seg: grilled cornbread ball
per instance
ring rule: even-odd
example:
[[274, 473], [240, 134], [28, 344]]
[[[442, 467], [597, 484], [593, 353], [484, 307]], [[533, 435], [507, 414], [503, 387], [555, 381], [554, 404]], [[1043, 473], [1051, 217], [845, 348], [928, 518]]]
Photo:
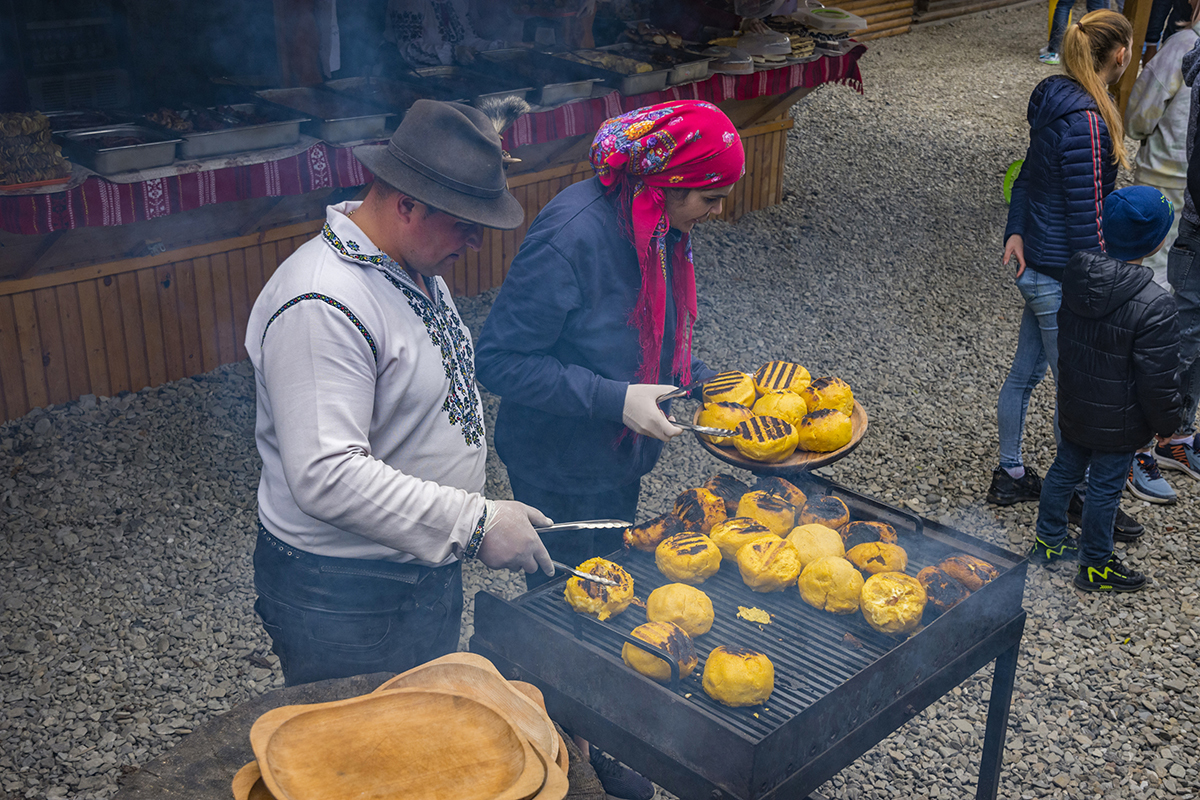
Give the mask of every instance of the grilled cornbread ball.
[[808, 411], [807, 406], [803, 398], [799, 395], [789, 391], [776, 391], [764, 394], [756, 401], [752, 409], [754, 415], [774, 417], [782, 419], [794, 426], [798, 426]]
[[700, 488], [686, 490], [676, 497], [673, 513], [689, 525], [688, 530], [697, 530], [707, 535], [714, 525], [727, 518], [724, 501], [709, 490]]
[[711, 698], [727, 706], [738, 707], [763, 704], [770, 697], [774, 687], [774, 666], [766, 655], [746, 648], [731, 646], [718, 646], [711, 651], [706, 660], [702, 677], [702, 687]]
[[971, 592], [961, 582], [947, 573], [939, 567], [931, 566], [920, 570], [916, 576], [926, 590], [929, 605], [935, 608], [939, 613], [943, 613], [969, 596]]
[[813, 452], [833, 452], [849, 444], [853, 437], [853, 426], [849, 416], [839, 411], [831, 409], [819, 409], [806, 415], [797, 427], [798, 445], [803, 450]]
[[735, 515], [740, 498], [749, 490], [748, 486], [733, 476], [725, 473], [721, 473], [710, 478], [700, 487], [707, 489], [723, 499], [727, 516]]
[[690, 636], [697, 636], [707, 633], [711, 628], [714, 621], [714, 612], [711, 600], [704, 592], [692, 586], [681, 583], [671, 583], [660, 587], [651, 592], [647, 599], [646, 610], [648, 620], [655, 622], [672, 623], [679, 626]]
[[870, 574], [877, 574], [887, 572], [902, 572], [907, 568], [907, 552], [899, 545], [882, 542], [867, 542], [851, 548], [847, 553], [846, 557], [859, 569]]
[[[711, 402], [704, 405], [697, 416], [696, 423], [698, 425], [722, 429], [736, 429], [738, 424], [753, 417], [755, 413], [747, 406], [732, 402]], [[731, 436], [712, 436], [705, 434], [699, 434], [703, 439], [719, 446], [731, 445], [735, 437]]]
[[648, 552], [653, 552], [660, 542], [669, 536], [689, 530], [689, 526], [672, 513], [668, 512], [643, 523], [632, 526], [624, 531], [623, 538], [625, 546]]
[[801, 598], [811, 606], [836, 614], [852, 614], [858, 610], [864, 581], [862, 574], [846, 559], [834, 556], [825, 556], [806, 565], [797, 582]]
[[894, 528], [887, 523], [862, 521], [854, 521], [846, 524], [838, 530], [847, 549], [869, 542], [885, 542], [893, 544], [898, 543], [898, 537]]
[[795, 547], [801, 558], [802, 565], [806, 566], [814, 561], [827, 556], [832, 556], [844, 558], [846, 552], [840, 534], [835, 530], [817, 523], [811, 523], [796, 527], [786, 536], [787, 541]]
[[773, 534], [768, 534], [744, 546], [737, 551], [736, 559], [743, 582], [755, 592], [770, 592], [782, 590], [794, 583], [800, 574], [802, 566], [800, 555], [789, 542]]
[[709, 535], [711, 540], [717, 545], [722, 554], [723, 558], [736, 559], [737, 552], [744, 546], [764, 536], [772, 535], [771, 531], [764, 525], [750, 517], [731, 517], [713, 527]]
[[959, 553], [950, 556], [943, 560], [938, 566], [948, 574], [956, 578], [971, 591], [976, 591], [984, 585], [998, 577], [999, 572], [992, 564], [967, 554]]
[[811, 382], [811, 377], [807, 369], [795, 363], [783, 361], [771, 361], [761, 366], [754, 374], [754, 380], [757, 391], [761, 394], [776, 391], [788, 391], [798, 394], [804, 390]]
[[759, 478], [753, 488], [754, 491], [766, 491], [783, 499], [795, 507], [800, 508], [807, 500], [806, 494], [792, 483], [780, 477], [769, 476]]
[[848, 416], [852, 413], [854, 406], [854, 400], [852, 391], [849, 385], [841, 379], [836, 377], [817, 377], [801, 393], [807, 403], [810, 413], [819, 409], [832, 409], [840, 411]]
[[763, 491], [753, 491], [745, 494], [738, 503], [737, 516], [751, 518], [765, 526], [773, 533], [781, 537], [786, 536], [796, 524], [796, 508], [776, 495]]
[[600, 620], [604, 621], [623, 612], [632, 602], [634, 594], [633, 578], [620, 566], [599, 556], [586, 561], [576, 568], [580, 571], [617, 581], [617, 586], [609, 586], [575, 577], [568, 579], [564, 592], [565, 599], [575, 611], [595, 616]]
[[739, 435], [733, 441], [734, 447], [744, 456], [753, 460], [768, 463], [775, 463], [786, 460], [794, 453], [799, 441], [799, 436], [795, 427], [789, 423], [776, 417], [757, 416], [738, 424], [736, 429]]
[[[698, 660], [693, 642], [688, 634], [679, 626], [670, 622], [652, 621], [639, 626], [631, 632], [631, 636], [667, 651], [678, 664], [680, 679], [690, 674], [698, 664]], [[656, 681], [665, 682], [670, 681], [671, 671], [669, 664], [660, 657], [626, 642], [622, 649], [622, 658], [626, 664], [638, 672]]]
[[847, 524], [850, 518], [849, 511], [845, 503], [841, 499], [831, 495], [810, 498], [798, 509], [797, 520], [798, 524], [806, 524], [817, 523], [836, 530]]
[[885, 572], [870, 576], [864, 583], [861, 595], [860, 606], [863, 616], [871, 627], [883, 633], [893, 634], [911, 632], [919, 625], [927, 600], [925, 589], [916, 578], [900, 572]]
[[706, 405], [710, 403], [731, 402], [748, 407], [752, 407], [757, 397], [757, 393], [753, 378], [745, 373], [734, 371], [720, 373], [704, 385], [702, 392], [702, 397]]
[[660, 572], [671, 580], [689, 584], [700, 584], [718, 571], [722, 557], [719, 548], [704, 534], [694, 531], [689, 531], [672, 536], [662, 541], [655, 550], [655, 561]]

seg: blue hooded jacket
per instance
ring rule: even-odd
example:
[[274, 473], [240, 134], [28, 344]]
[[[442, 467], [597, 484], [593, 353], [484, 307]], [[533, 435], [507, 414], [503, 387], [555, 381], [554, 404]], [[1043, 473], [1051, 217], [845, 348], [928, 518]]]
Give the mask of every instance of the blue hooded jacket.
[[1076, 81], [1062, 74], [1041, 81], [1031, 95], [1027, 115], [1030, 126], [1030, 143], [1021, 172], [1013, 186], [1004, 243], [1014, 234], [1022, 235], [1027, 266], [1061, 282], [1066, 263], [1076, 251], [1103, 249], [1102, 210], [1104, 197], [1113, 190], [1117, 171], [1109, 132], [1093, 98]]

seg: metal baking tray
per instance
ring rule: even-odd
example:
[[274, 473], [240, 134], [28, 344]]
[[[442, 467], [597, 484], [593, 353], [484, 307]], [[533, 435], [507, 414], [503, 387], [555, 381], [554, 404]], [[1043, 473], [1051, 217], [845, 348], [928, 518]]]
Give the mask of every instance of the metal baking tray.
[[666, 89], [670, 69], [659, 69], [633, 74], [627, 74], [573, 61], [562, 57], [568, 53], [554, 53], [545, 57], [553, 59], [551, 63], [568, 63], [575, 69], [582, 70], [583, 74], [601, 79], [604, 83], [616, 89], [622, 94], [627, 96], [659, 91]]
[[304, 114], [315, 121], [305, 124], [314, 136], [329, 143], [337, 143], [385, 138], [387, 120], [393, 113], [371, 103], [342, 95], [321, 87], [299, 87], [293, 88], [260, 90], [255, 94], [262, 99]]
[[[222, 121], [227, 121], [228, 127], [207, 131], [168, 131], [183, 138], [178, 149], [180, 159], [199, 159], [234, 152], [266, 149], [292, 144], [299, 140], [301, 124], [309, 120], [305, 115], [264, 103], [241, 103], [205, 109], [208, 114]], [[264, 122], [246, 122], [243, 116], [251, 114], [268, 119]], [[178, 113], [185, 119], [195, 113], [185, 110]]]
[[536, 87], [536, 105], [555, 106], [572, 100], [591, 97], [594, 83], [599, 82], [602, 78], [579, 73], [569, 68], [570, 63], [558, 58], [552, 69], [534, 57], [535, 53], [523, 48], [509, 48], [478, 53], [476, 65], [482, 60], [494, 66], [497, 71], [508, 72], [530, 82]]
[[367, 102], [393, 112], [401, 117], [416, 100], [428, 96], [410, 84], [385, 78], [364, 76], [344, 78], [328, 81], [323, 86], [333, 92]]
[[708, 76], [710, 63], [713, 58], [675, 49], [655, 47], [628, 42], [601, 47], [596, 49], [611, 52], [648, 63], [657, 68], [669, 70], [667, 84], [674, 85], [702, 80]]
[[534, 87], [524, 83], [517, 77], [502, 72], [496, 73], [477, 71], [465, 67], [449, 65], [416, 68], [410, 73], [402, 73], [399, 78], [410, 83], [424, 93], [439, 100], [468, 103], [473, 103], [486, 98], [516, 96], [525, 100]]
[[56, 133], [65, 131], [94, 129], [132, 123], [136, 119], [133, 115], [117, 111], [94, 109], [74, 109], [42, 112], [49, 120], [52, 133]]
[[[182, 141], [178, 136], [173, 136], [145, 126], [127, 124], [56, 134], [56, 138], [63, 146], [70, 158], [102, 174], [111, 174], [134, 170], [139, 170], [168, 165], [174, 161], [176, 144]], [[135, 137], [143, 141], [136, 144], [105, 146], [102, 140], [110, 137]]]

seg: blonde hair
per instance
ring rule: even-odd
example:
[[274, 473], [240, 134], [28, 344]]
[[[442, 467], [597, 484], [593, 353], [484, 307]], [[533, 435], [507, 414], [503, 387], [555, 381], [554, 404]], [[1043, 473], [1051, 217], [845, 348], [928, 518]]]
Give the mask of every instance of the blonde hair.
[[1126, 168], [1130, 166], [1124, 143], [1123, 121], [1120, 113], [1109, 93], [1101, 75], [1115, 51], [1121, 47], [1129, 48], [1133, 37], [1132, 26], [1126, 17], [1114, 11], [1102, 9], [1085, 14], [1077, 23], [1068, 28], [1063, 43], [1063, 66], [1066, 74], [1081, 84], [1095, 102], [1107, 126], [1113, 150], [1114, 162]]

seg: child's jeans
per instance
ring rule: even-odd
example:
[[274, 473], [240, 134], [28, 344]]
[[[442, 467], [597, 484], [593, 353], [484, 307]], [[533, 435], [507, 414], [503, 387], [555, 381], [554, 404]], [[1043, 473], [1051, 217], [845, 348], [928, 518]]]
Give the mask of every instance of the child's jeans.
[[1084, 566], [1099, 566], [1107, 562], [1113, 552], [1113, 527], [1122, 491], [1134, 456], [1132, 452], [1111, 453], [1094, 450], [1077, 445], [1065, 439], [1059, 440], [1057, 455], [1042, 484], [1036, 528], [1038, 538], [1047, 545], [1056, 546], [1067, 536], [1067, 513], [1070, 497], [1077, 484], [1088, 474], [1087, 490], [1082, 513], [1079, 562]]

